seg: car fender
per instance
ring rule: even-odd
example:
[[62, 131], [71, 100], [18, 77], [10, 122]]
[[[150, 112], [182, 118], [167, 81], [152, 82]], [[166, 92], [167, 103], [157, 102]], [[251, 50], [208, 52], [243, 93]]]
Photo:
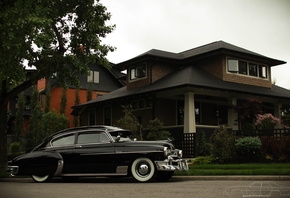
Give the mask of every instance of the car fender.
[[62, 156], [58, 153], [53, 151], [34, 151], [36, 152], [32, 152], [21, 155], [17, 157], [12, 161], [12, 165], [17, 166], [19, 167], [18, 174], [19, 175], [23, 175], [42, 174], [48, 174], [55, 175], [55, 176], [61, 173], [63, 165], [63, 160]]

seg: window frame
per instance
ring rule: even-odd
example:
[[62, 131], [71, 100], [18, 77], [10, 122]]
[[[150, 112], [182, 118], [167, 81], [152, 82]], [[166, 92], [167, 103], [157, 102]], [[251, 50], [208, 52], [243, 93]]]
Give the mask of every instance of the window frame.
[[[249, 61], [242, 59], [230, 57], [227, 57], [226, 65], [227, 69], [227, 73], [244, 76], [261, 79], [267, 79], [269, 78], [268, 74], [268, 70], [269, 66], [265, 64], [260, 63], [253, 61]], [[251, 69], [251, 66], [255, 66], [255, 69]], [[245, 66], [246, 68], [241, 69], [243, 68], [240, 67]], [[246, 66], [245, 64], [246, 62]]]
[[[130, 81], [134, 81], [147, 78], [147, 66], [144, 62], [143, 64], [138, 64], [129, 68], [129, 77]], [[139, 74], [141, 73], [137, 71], [141, 71], [142, 69], [142, 67], [144, 71], [142, 73], [144, 74]]]
[[88, 83], [92, 83], [96, 84], [100, 83], [100, 76], [99, 71], [90, 70], [88, 75], [87, 76], [87, 81]]

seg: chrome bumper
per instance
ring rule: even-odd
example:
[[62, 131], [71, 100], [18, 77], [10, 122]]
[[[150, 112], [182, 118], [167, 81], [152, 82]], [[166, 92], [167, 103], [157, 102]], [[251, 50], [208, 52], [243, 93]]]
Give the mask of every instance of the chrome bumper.
[[163, 161], [155, 161], [155, 165], [156, 165], [158, 171], [188, 171], [188, 165], [186, 160], [182, 159], [177, 159], [175, 160], [169, 157], [169, 158]]
[[11, 176], [14, 176], [18, 174], [19, 167], [17, 166], [8, 166], [7, 168], [7, 172], [9, 172]]

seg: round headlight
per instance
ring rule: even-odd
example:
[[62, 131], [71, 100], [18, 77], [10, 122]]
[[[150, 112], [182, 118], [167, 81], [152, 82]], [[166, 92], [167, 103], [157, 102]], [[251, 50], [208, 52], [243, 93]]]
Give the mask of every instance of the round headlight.
[[183, 153], [182, 150], [179, 150], [178, 153], [178, 157], [181, 158], [183, 157]]
[[164, 155], [167, 156], [170, 154], [170, 149], [168, 147], [164, 147]]

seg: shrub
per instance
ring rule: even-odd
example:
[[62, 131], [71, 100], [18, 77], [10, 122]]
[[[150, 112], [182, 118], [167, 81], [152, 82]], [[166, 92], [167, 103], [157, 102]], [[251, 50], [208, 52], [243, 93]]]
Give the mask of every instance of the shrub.
[[271, 114], [270, 113], [268, 114], [263, 114], [265, 115], [259, 114], [256, 116], [257, 119], [255, 124], [262, 129], [274, 129], [275, 126], [280, 123], [280, 119], [275, 117]]
[[239, 158], [244, 158], [244, 157], [248, 160], [253, 159], [253, 157], [258, 155], [262, 144], [260, 139], [257, 137], [243, 137], [245, 138], [240, 138], [237, 140], [235, 145]]
[[205, 131], [202, 130], [199, 134], [197, 142], [197, 151], [199, 156], [204, 156], [209, 155], [210, 151], [210, 146], [206, 139], [206, 136]]
[[211, 164], [215, 162], [215, 159], [213, 157], [209, 156], [200, 156], [196, 158], [193, 160], [193, 163], [198, 165], [203, 164]]
[[143, 135], [141, 129], [142, 129], [142, 125], [139, 122], [137, 118], [133, 113], [132, 106], [130, 105], [126, 105], [128, 106], [122, 106], [123, 110], [124, 116], [117, 120], [117, 124], [116, 126], [121, 128], [130, 130], [133, 134], [133, 138], [134, 137], [141, 140], [143, 139]]
[[229, 162], [234, 160], [236, 156], [235, 147], [235, 139], [233, 135], [229, 132], [227, 130], [225, 126], [221, 126], [220, 128], [215, 130], [210, 139], [210, 140], [212, 144], [211, 152], [213, 157], [217, 159], [217, 162], [222, 163]]
[[8, 155], [8, 160], [11, 160], [17, 156], [22, 155], [20, 154], [24, 154], [23, 149], [23, 147], [21, 143], [19, 142], [14, 142], [10, 144], [10, 153]]
[[153, 120], [151, 120], [149, 121], [148, 130], [149, 131], [147, 136], [146, 139], [149, 140], [165, 140], [169, 138], [172, 139], [171, 135], [168, 131], [164, 130], [163, 129], [163, 123], [157, 118]]

